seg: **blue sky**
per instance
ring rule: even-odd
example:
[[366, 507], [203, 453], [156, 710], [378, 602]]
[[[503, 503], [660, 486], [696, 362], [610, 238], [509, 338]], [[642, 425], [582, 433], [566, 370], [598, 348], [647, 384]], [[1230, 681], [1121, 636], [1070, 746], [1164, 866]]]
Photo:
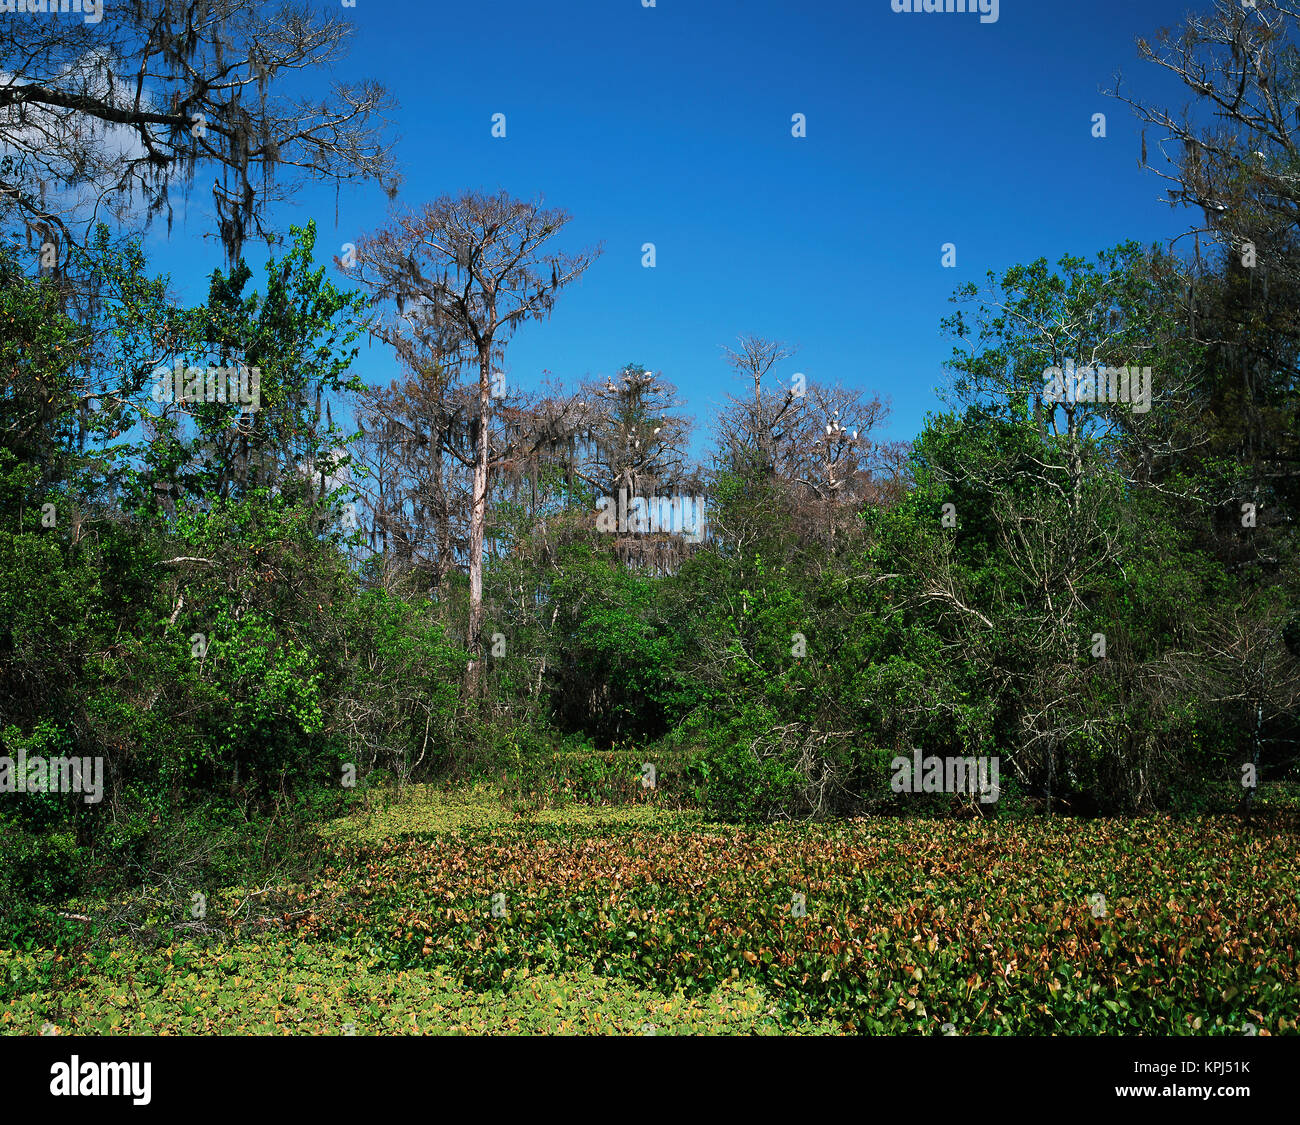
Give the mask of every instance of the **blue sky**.
[[[573, 214], [559, 244], [571, 249], [603, 241], [606, 251], [579, 284], [562, 293], [553, 318], [524, 328], [507, 348], [509, 378], [535, 386], [545, 369], [566, 383], [641, 362], [676, 384], [698, 422], [695, 449], [703, 453], [710, 415], [736, 383], [720, 352], [744, 331], [799, 345], [780, 372], [877, 391], [894, 405], [887, 436], [910, 439], [933, 408], [951, 346], [938, 332], [955, 286], [1033, 258], [1092, 253], [1129, 238], [1163, 241], [1186, 229], [1196, 216], [1161, 203], [1162, 181], [1138, 168], [1139, 126], [1125, 104], [1100, 93], [1122, 69], [1127, 87], [1180, 107], [1187, 98], [1160, 71], [1138, 59], [1133, 38], [1181, 22], [1188, 0], [1002, 0], [996, 24], [968, 14], [895, 14], [888, 0], [793, 3], [685, 0], [570, 0], [413, 4], [360, 0], [338, 11], [358, 29], [342, 79], [374, 78], [389, 87], [399, 103], [394, 119], [406, 206], [472, 187], [536, 196]], [[385, 223], [388, 201], [377, 188], [345, 192], [336, 200], [333, 191], [306, 191], [274, 216], [280, 225], [317, 218], [321, 259]], [[186, 222], [150, 238], [154, 266], [172, 272], [185, 297], [198, 300], [204, 287], [190, 280], [222, 263], [213, 239], [200, 240], [208, 205], [197, 186]], [[390, 353], [371, 347], [356, 366], [368, 383], [385, 383], [398, 372]], [[941, 245], [957, 245], [957, 268], [941, 267]], [[506, 138], [490, 136], [494, 113], [506, 114]], [[640, 265], [645, 241], [656, 244], [656, 268]], [[791, 137], [793, 113], [806, 115], [806, 138]], [[1096, 112], [1107, 114], [1107, 138], [1091, 136]]]

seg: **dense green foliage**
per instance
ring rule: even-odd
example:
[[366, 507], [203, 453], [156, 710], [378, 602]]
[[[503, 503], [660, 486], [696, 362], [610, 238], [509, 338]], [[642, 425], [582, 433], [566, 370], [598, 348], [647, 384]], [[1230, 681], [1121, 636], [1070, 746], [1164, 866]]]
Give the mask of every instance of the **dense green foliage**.
[[927, 822], [880, 819], [742, 829], [670, 811], [663, 803], [509, 814], [492, 791], [445, 792], [414, 787], [399, 799], [330, 824], [319, 875], [268, 893], [239, 885], [212, 890], [203, 924], [154, 906], [154, 925], [132, 941], [99, 935], [117, 904], [91, 904], [61, 960], [23, 952], [0, 953], [0, 1029], [33, 1033], [49, 1023], [58, 1033], [748, 1033], [1073, 1034], [1277, 1035], [1297, 1032], [1297, 836], [1294, 816], [1273, 814], [1249, 829], [1234, 818]]
[[[1129, 243], [1089, 261], [1037, 262], [955, 295], [952, 410], [932, 417], [909, 451], [906, 489], [871, 504], [809, 494], [756, 456], [720, 452], [709, 482], [709, 535], [668, 568], [637, 566], [596, 530], [588, 492], [542, 464], [529, 505], [504, 499], [485, 589], [491, 654], [486, 698], [465, 691], [464, 581], [455, 573], [437, 598], [370, 550], [342, 516], [348, 488], [348, 433], [332, 420], [357, 385], [348, 371], [366, 302], [335, 287], [313, 263], [314, 227], [304, 229], [254, 293], [247, 266], [213, 276], [206, 304], [178, 309], [136, 249], [101, 236], [85, 254], [103, 283], [90, 319], [66, 314], [54, 281], [0, 269], [5, 428], [0, 453], [0, 726], [7, 754], [102, 758], [105, 799], [94, 805], [54, 792], [0, 804], [10, 847], [0, 872], [4, 926], [17, 935], [78, 886], [140, 882], [157, 860], [203, 867], [167, 841], [225, 807], [274, 820], [317, 792], [336, 802], [385, 779], [495, 777], [521, 806], [636, 799], [645, 765], [658, 763], [680, 798], [747, 822], [868, 812], [1015, 816], [1036, 811], [1124, 813], [1226, 810], [1293, 781], [1300, 663], [1286, 643], [1298, 616], [1292, 494], [1263, 484], [1223, 414], [1199, 444], [1186, 436], [1202, 400], [1219, 401], [1217, 360], [1191, 331], [1177, 262]], [[234, 358], [260, 372], [261, 408], [246, 415], [235, 401], [160, 411], [153, 376], [159, 354]], [[1149, 411], [1114, 402], [1044, 402], [1045, 369], [1097, 352], [1153, 370]], [[896, 758], [915, 755], [1000, 763], [997, 799], [948, 792], [898, 792]], [[1253, 300], [1232, 277], [1201, 277], [1200, 315]], [[1270, 384], [1268, 409], [1294, 417], [1299, 400]]]
[[[1019, 267], [955, 294], [949, 409], [931, 416], [885, 482], [882, 456], [844, 477], [776, 441], [762, 393], [729, 422], [710, 469], [674, 481], [666, 455], [652, 476], [655, 489], [707, 489], [707, 536], [642, 548], [596, 521], [594, 480], [575, 472], [560, 410], [502, 408], [516, 428], [542, 418], [531, 454], [491, 485], [482, 675], [467, 675], [469, 596], [454, 482], [412, 418], [442, 418], [449, 457], [470, 433], [411, 390], [401, 433], [366, 434], [342, 424], [363, 388], [349, 372], [369, 303], [325, 280], [309, 224], [253, 292], [246, 264], [212, 276], [206, 303], [180, 308], [134, 246], [100, 236], [80, 255], [97, 300], [75, 310], [55, 278], [30, 277], [0, 257], [0, 758], [100, 764], [94, 799], [43, 782], [0, 796], [0, 1019], [6, 1027], [111, 1031], [638, 1030], [660, 1018], [691, 1030], [1046, 1033], [1294, 1030], [1296, 986], [1294, 872], [1300, 670], [1296, 489], [1257, 424], [1296, 424], [1295, 329], [1230, 267], [1202, 272], [1139, 245]], [[672, 425], [670, 392], [632, 364], [619, 425], [594, 442], [605, 483], [628, 478], [617, 459]], [[1149, 397], [1053, 396], [1051, 371], [1084, 360], [1150, 373]], [[253, 373], [258, 402], [168, 400], [172, 363]], [[406, 456], [416, 491], [356, 522], [369, 463], [351, 449]], [[846, 442], [837, 411], [817, 449]], [[1267, 353], [1231, 334], [1271, 332]], [[415, 550], [428, 516], [437, 552]]]

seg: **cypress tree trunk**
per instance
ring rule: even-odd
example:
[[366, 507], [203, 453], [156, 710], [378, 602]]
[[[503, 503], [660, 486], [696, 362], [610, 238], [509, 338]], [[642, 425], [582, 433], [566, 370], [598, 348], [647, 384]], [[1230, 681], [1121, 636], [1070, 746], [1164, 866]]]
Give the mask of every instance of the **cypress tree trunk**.
[[469, 565], [470, 595], [467, 645], [470, 657], [467, 669], [466, 689], [471, 698], [477, 698], [482, 692], [482, 649], [481, 636], [483, 619], [482, 580], [488, 479], [490, 394], [490, 342], [486, 337], [479, 347], [480, 375], [478, 411], [477, 455], [475, 460], [471, 501], [470, 552]]

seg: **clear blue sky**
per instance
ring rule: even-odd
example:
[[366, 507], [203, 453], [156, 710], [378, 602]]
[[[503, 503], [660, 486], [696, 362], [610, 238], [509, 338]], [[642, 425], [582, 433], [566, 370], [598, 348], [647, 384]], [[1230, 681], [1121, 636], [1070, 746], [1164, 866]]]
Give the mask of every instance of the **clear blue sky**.
[[[410, 4], [361, 0], [339, 12], [359, 29], [343, 79], [376, 78], [394, 92], [403, 202], [413, 206], [444, 193], [479, 187], [544, 198], [574, 216], [561, 238], [569, 248], [604, 241], [605, 253], [580, 284], [562, 293], [553, 319], [524, 328], [506, 351], [510, 379], [534, 386], [544, 369], [567, 382], [639, 361], [677, 384], [697, 419], [696, 452], [702, 451], [709, 414], [735, 384], [719, 352], [742, 331], [782, 339], [800, 347], [780, 372], [875, 390], [894, 404], [888, 436], [910, 439], [939, 402], [935, 393], [952, 346], [938, 332], [954, 286], [1017, 262], [1094, 252], [1126, 239], [1165, 240], [1197, 217], [1161, 203], [1162, 181], [1138, 169], [1139, 127], [1125, 104], [1101, 94], [1121, 68], [1127, 86], [1180, 107], [1187, 98], [1154, 67], [1137, 59], [1134, 38], [1180, 22], [1188, 0], [1003, 0], [996, 24], [965, 14], [898, 14], [886, 0], [789, 3], [710, 0], [569, 0]], [[387, 200], [377, 188], [343, 193], [336, 206], [334, 192], [305, 192], [277, 221], [319, 220], [321, 259], [385, 223]], [[155, 266], [187, 279], [221, 264], [213, 240], [198, 240], [208, 205], [197, 186], [187, 222], [150, 239]], [[368, 383], [385, 382], [398, 372], [392, 357], [376, 347], [362, 354], [357, 368]], [[942, 269], [940, 246], [957, 246], [957, 269]], [[507, 114], [507, 138], [491, 137], [492, 114]], [[807, 138], [791, 137], [791, 114], [806, 114]], [[1090, 135], [1095, 112], [1107, 114], [1107, 139]], [[640, 265], [644, 242], [657, 246], [657, 268]], [[185, 281], [185, 296], [197, 300], [203, 289]]]

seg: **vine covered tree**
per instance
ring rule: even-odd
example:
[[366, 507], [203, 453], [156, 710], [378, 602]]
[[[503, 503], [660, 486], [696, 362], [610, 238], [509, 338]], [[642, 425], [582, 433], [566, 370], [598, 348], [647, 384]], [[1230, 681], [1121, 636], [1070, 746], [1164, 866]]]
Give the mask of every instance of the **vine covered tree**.
[[378, 82], [333, 83], [326, 96], [289, 95], [287, 81], [340, 63], [354, 29], [347, 19], [290, 2], [271, 9], [253, 0], [135, 0], [107, 5], [102, 2], [93, 11], [87, 2], [83, 19], [31, 15], [0, 19], [0, 134], [6, 154], [0, 164], [0, 217], [21, 227], [62, 262], [69, 247], [89, 232], [81, 229], [107, 215], [128, 223], [142, 210], [148, 220], [164, 211], [171, 222], [170, 189], [193, 187], [201, 174], [211, 174], [218, 235], [232, 264], [250, 233], [271, 240], [273, 229], [264, 220], [269, 203], [292, 196], [306, 180], [337, 184], [377, 181], [395, 194], [396, 178], [383, 120], [392, 100]]

